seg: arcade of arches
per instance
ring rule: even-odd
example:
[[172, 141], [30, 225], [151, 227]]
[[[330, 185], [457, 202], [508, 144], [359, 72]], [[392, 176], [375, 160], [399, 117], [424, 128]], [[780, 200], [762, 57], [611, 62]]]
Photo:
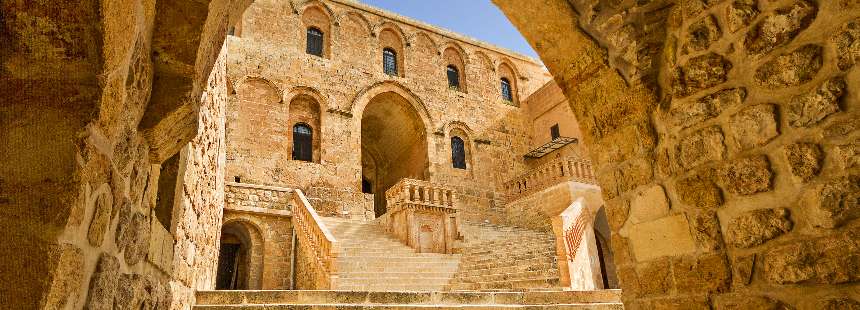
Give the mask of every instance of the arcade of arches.
[[[467, 290], [598, 290], [619, 286], [623, 307], [631, 309], [855, 309], [860, 307], [860, 4], [855, 0], [670, 0], [639, 1], [567, 0], [493, 0], [540, 55], [540, 61], [348, 0], [82, 1], [0, 1], [0, 160], [0, 304], [15, 309], [192, 309], [199, 291], [226, 289]], [[437, 257], [433, 272], [445, 281], [436, 284], [409, 267], [397, 272], [412, 281], [394, 281], [372, 265], [393, 268], [407, 263], [376, 255], [374, 265], [349, 260], [388, 249], [371, 248], [388, 239], [398, 257]], [[454, 137], [462, 139], [465, 168], [454, 160]], [[393, 49], [395, 73], [385, 71], [382, 53]], [[474, 263], [489, 260], [513, 264], [503, 271]], [[458, 87], [449, 87], [448, 67], [456, 67]], [[321, 32], [307, 48], [309, 28]]]

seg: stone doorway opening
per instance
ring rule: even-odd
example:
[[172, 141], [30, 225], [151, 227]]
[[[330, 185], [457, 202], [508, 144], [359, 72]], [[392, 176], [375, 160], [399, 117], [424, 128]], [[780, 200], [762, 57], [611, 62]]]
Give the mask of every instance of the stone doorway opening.
[[216, 278], [216, 290], [238, 290], [259, 289], [262, 254], [260, 246], [261, 239], [252, 228], [240, 222], [233, 222], [224, 225], [221, 236]]
[[361, 125], [361, 155], [363, 187], [367, 188], [374, 196], [374, 210], [377, 217], [386, 213], [386, 205], [385, 192], [403, 178], [427, 180], [429, 175], [428, 146], [425, 125], [418, 113], [408, 100], [396, 92], [383, 92], [370, 99], [362, 114]]

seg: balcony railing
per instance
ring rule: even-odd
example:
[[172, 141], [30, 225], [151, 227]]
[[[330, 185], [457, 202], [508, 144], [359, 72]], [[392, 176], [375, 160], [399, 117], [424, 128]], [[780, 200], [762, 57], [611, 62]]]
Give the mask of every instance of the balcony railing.
[[387, 212], [381, 219], [382, 225], [398, 239], [420, 252], [451, 253], [455, 252], [455, 240], [461, 240], [458, 215], [459, 205], [456, 193], [452, 188], [420, 180], [402, 179], [385, 193], [387, 202]]
[[562, 157], [546, 163], [519, 176], [509, 181], [504, 184], [507, 200], [512, 201], [563, 182], [571, 181], [589, 184], [597, 184], [590, 161], [579, 157]]
[[314, 265], [309, 267], [313, 270], [315, 289], [331, 289], [332, 285], [332, 276], [335, 271], [335, 266], [334, 262], [338, 255], [335, 245], [336, 241], [331, 232], [326, 228], [321, 219], [310, 204], [304, 194], [301, 190], [295, 189], [295, 193], [291, 202], [293, 214], [292, 221], [295, 228], [300, 250], [309, 257], [312, 257]]

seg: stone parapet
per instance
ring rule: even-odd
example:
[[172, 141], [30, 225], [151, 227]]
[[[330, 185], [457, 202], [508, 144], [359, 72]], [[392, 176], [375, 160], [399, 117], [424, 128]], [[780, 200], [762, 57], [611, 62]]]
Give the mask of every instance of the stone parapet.
[[454, 241], [462, 239], [460, 235], [458, 215], [459, 205], [455, 191], [449, 187], [424, 181], [409, 179], [402, 179], [386, 192], [387, 206], [388, 211], [383, 217], [382, 221], [384, 226], [400, 240], [419, 252], [454, 253]]
[[533, 193], [564, 182], [571, 181], [589, 184], [597, 184], [591, 161], [582, 158], [570, 156], [556, 159], [527, 172], [505, 183], [504, 188], [506, 195], [508, 201], [513, 201], [520, 198], [525, 197]]
[[253, 184], [226, 182], [225, 209], [269, 209], [273, 210], [290, 211], [289, 202], [293, 194], [293, 189], [281, 187], [267, 186]]

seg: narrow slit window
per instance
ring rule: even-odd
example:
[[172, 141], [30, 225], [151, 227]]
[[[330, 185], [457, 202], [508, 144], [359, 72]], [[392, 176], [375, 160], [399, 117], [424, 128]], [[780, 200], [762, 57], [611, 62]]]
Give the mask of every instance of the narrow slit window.
[[504, 100], [511, 102], [513, 102], [513, 97], [511, 85], [510, 81], [506, 78], [501, 78], [501, 94]]
[[464, 142], [460, 137], [456, 137], [456, 136], [451, 138], [452, 155], [452, 159], [453, 167], [459, 169], [466, 169], [466, 163]]
[[553, 140], [560, 138], [560, 135], [559, 126], [557, 123], [550, 128], [551, 138]]
[[383, 49], [383, 63], [384, 71], [386, 74], [395, 76], [398, 75], [397, 60], [396, 52], [392, 49], [388, 48]]
[[460, 84], [459, 71], [456, 66], [452, 65], [448, 65], [450, 66], [447, 66], [447, 74], [448, 84], [449, 88], [459, 90], [460, 88]]
[[307, 54], [309, 54], [321, 57], [323, 56], [323, 50], [324, 36], [322, 31], [316, 28], [307, 28], [307, 46], [306, 50]]
[[307, 124], [296, 124], [293, 129], [293, 145], [292, 160], [298, 160], [312, 162], [312, 147], [313, 135], [312, 130]]

